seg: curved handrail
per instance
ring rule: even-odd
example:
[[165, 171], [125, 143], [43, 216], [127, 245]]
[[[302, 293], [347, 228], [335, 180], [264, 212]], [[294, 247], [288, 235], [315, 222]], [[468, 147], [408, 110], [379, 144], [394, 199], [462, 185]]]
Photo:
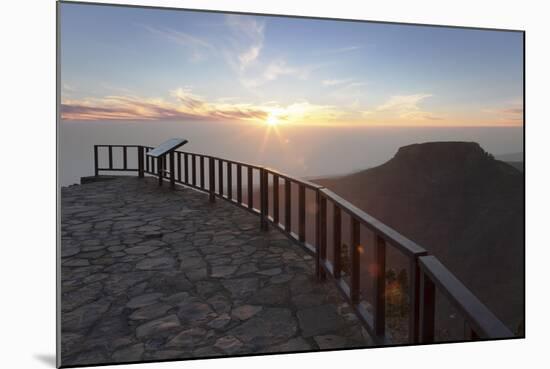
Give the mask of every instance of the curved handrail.
[[276, 175], [279, 177], [290, 180], [292, 182], [306, 186], [307, 188], [315, 190], [324, 188], [324, 186], [319, 185], [315, 183], [302, 179], [296, 178], [284, 173], [274, 169], [265, 167], [264, 169], [270, 173], [271, 174]]

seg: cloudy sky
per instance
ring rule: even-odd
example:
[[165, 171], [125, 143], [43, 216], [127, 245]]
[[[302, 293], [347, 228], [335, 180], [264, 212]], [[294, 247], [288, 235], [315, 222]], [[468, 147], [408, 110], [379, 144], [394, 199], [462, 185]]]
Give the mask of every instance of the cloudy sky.
[[61, 114], [64, 120], [161, 121], [247, 122], [251, 124], [294, 125], [481, 126], [521, 126], [523, 110], [523, 35], [518, 32], [489, 31], [260, 16], [86, 5], [61, 3]]

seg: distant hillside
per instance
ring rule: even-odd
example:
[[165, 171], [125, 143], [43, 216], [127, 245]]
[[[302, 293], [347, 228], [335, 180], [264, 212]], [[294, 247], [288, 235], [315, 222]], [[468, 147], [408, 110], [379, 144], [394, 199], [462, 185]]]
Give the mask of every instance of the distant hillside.
[[524, 153], [522, 152], [518, 152], [514, 153], [511, 153], [500, 155], [495, 156], [495, 159], [505, 162], [510, 165], [519, 170], [523, 172], [524, 168]]
[[511, 153], [500, 155], [495, 156], [496, 159], [499, 160], [507, 162], [523, 162], [523, 156], [524, 156], [523, 152], [518, 152], [516, 153]]
[[434, 254], [511, 328], [515, 330], [523, 317], [524, 233], [523, 173], [486, 153], [476, 142], [432, 142], [401, 147], [395, 156], [383, 165], [345, 176], [315, 180], [420, 244]]
[[507, 161], [506, 163], [510, 165], [518, 170], [523, 172], [524, 168], [524, 164], [523, 161]]

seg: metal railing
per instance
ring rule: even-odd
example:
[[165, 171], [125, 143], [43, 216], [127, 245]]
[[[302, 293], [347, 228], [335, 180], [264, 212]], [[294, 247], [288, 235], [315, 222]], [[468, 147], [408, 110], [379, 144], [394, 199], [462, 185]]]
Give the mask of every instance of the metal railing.
[[[408, 343], [428, 343], [434, 341], [435, 321], [435, 290], [439, 290], [464, 317], [470, 329], [467, 339], [484, 339], [511, 338], [515, 335], [443, 265], [423, 248], [328, 189], [306, 180], [298, 179], [272, 169], [260, 166], [192, 152], [175, 151], [160, 159], [147, 156], [152, 147], [133, 145], [94, 145], [94, 167], [96, 176], [102, 171], [135, 171], [140, 178], [146, 174], [158, 177], [160, 186], [166, 179], [173, 188], [178, 183], [209, 194], [210, 201], [221, 198], [260, 216], [260, 228], [267, 231], [269, 223], [296, 241], [314, 256], [316, 276], [320, 280], [325, 280], [328, 274], [377, 344], [387, 344], [391, 342], [386, 331], [386, 254], [389, 246], [408, 259], [408, 302], [409, 306], [408, 327]], [[371, 289], [374, 300], [370, 307], [361, 297], [361, 257], [365, 247], [372, 247], [374, 264]], [[350, 269], [346, 279], [342, 274], [342, 214], [349, 216]], [[360, 234], [362, 227], [374, 234], [374, 244], [361, 245]], [[128, 148], [137, 148], [137, 168], [128, 168]], [[122, 148], [122, 167], [113, 167], [113, 148]], [[329, 220], [332, 228], [332, 262], [327, 256], [327, 239]], [[99, 151], [106, 148], [109, 167], [99, 167]], [[314, 196], [313, 207], [306, 200], [306, 191]], [[329, 202], [333, 207], [332, 217], [328, 217], [327, 206]], [[313, 240], [306, 238], [308, 229], [313, 235]], [[307, 214], [314, 217], [313, 221], [306, 222]]]

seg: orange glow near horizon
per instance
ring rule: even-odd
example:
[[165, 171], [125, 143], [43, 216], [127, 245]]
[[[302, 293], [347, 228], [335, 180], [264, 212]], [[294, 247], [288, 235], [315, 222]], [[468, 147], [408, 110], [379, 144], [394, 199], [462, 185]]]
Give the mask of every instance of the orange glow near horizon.
[[[176, 99], [144, 98], [133, 96], [108, 96], [101, 98], [77, 99], [64, 99], [61, 105], [61, 116], [62, 120], [85, 121], [179, 121], [183, 122], [197, 120], [208, 122], [246, 122], [273, 127], [284, 125], [301, 126], [321, 126], [352, 127], [377, 126], [402, 127], [521, 127], [523, 123], [523, 103], [512, 101], [509, 105], [468, 112], [459, 111], [444, 113], [436, 113], [425, 111], [415, 104], [411, 104], [412, 97], [399, 96], [384, 104], [367, 110], [359, 110], [355, 108], [313, 104], [306, 101], [301, 101], [286, 105], [271, 102], [264, 104], [242, 103], [230, 103], [215, 101], [209, 101], [186, 90], [179, 89], [171, 93]], [[417, 100], [426, 99], [427, 95], [413, 96]]]

